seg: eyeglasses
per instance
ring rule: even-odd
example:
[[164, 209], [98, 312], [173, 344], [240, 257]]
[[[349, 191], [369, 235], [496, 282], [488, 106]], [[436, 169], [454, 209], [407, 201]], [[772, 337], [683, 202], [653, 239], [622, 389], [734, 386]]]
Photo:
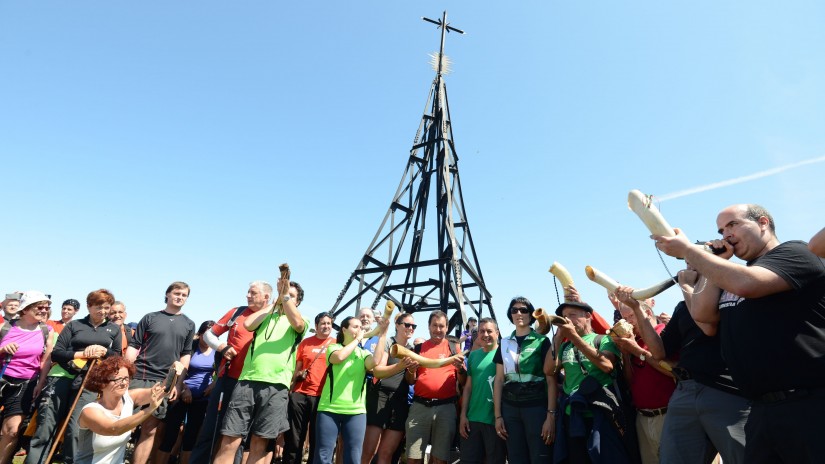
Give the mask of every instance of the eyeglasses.
[[40, 304], [42, 305], [37, 305], [35, 308], [39, 310], [49, 310], [51, 307], [51, 305], [47, 304]]
[[128, 384], [130, 380], [129, 376], [125, 376], [123, 377], [109, 379], [109, 383], [110, 382], [116, 385], [119, 384]]
[[530, 313], [530, 309], [526, 307], [511, 307], [510, 309], [510, 313], [513, 314], [521, 313], [522, 314], [528, 314]]
[[404, 325], [406, 329], [407, 328], [412, 328], [414, 331], [417, 327], [417, 324], [412, 323], [398, 322], [397, 325]]

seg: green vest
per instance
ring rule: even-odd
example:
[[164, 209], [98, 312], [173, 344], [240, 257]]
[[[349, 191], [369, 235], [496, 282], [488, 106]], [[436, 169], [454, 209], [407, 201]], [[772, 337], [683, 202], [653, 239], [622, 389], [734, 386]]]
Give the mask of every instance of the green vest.
[[505, 376], [505, 383], [516, 382], [522, 383], [529, 382], [545, 382], [544, 365], [544, 360], [541, 356], [541, 347], [547, 337], [532, 330], [526, 336], [520, 347], [515, 337], [515, 331], [508, 337], [501, 340], [501, 351]]

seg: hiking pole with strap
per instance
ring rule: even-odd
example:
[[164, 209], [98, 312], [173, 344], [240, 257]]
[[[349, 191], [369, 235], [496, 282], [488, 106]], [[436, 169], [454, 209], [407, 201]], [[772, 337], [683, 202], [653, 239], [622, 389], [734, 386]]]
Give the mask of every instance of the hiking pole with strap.
[[53, 441], [50, 451], [45, 461], [46, 463], [50, 462], [52, 457], [56, 450], [57, 446], [67, 427], [76, 406], [82, 394], [89, 376], [99, 359], [95, 357], [92, 361], [84, 377], [77, 394], [69, 410], [65, 419]]

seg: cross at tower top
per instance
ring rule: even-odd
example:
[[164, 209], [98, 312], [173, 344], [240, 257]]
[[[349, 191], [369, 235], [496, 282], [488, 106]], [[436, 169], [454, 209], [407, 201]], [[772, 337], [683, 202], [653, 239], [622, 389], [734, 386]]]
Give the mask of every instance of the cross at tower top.
[[437, 21], [422, 16], [422, 20], [435, 24], [441, 29], [441, 35], [440, 48], [438, 56], [433, 56], [433, 66], [439, 76], [445, 73], [449, 72], [449, 61], [444, 54], [444, 49], [446, 32], [456, 32], [461, 34], [465, 34], [464, 31], [451, 26], [447, 22], [447, 12], [444, 11], [441, 19]]

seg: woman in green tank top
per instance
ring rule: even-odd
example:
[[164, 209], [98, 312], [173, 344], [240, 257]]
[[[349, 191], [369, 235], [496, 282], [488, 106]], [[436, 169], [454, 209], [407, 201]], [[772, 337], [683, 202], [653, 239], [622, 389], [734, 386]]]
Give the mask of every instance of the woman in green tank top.
[[[342, 454], [344, 464], [360, 464], [362, 447], [366, 426], [366, 409], [365, 405], [366, 373], [379, 363], [384, 354], [384, 350], [376, 350], [375, 357], [360, 346], [364, 333], [360, 320], [355, 317], [348, 317], [343, 320], [335, 343], [327, 348], [327, 358], [329, 362], [327, 376], [319, 402], [315, 424], [317, 440], [313, 464], [332, 464], [336, 438], [341, 433], [343, 440]], [[389, 319], [380, 322], [381, 332], [377, 346], [384, 346]]]

